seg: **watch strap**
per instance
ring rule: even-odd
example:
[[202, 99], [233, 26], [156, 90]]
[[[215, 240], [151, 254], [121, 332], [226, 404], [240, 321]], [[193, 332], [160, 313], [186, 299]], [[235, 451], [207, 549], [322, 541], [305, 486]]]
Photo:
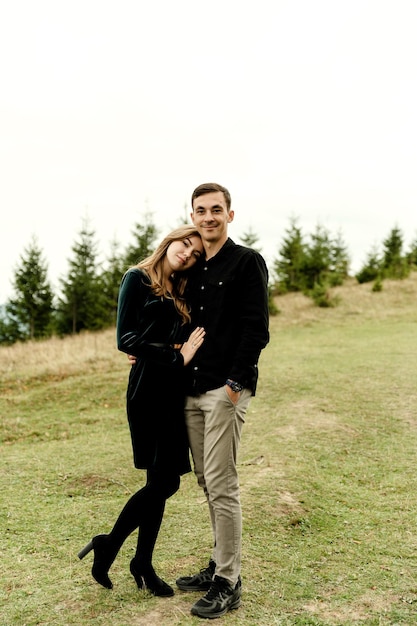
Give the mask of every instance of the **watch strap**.
[[241, 392], [243, 389], [243, 385], [242, 385], [239, 383], [230, 379], [228, 379], [227, 378], [226, 383], [234, 392]]

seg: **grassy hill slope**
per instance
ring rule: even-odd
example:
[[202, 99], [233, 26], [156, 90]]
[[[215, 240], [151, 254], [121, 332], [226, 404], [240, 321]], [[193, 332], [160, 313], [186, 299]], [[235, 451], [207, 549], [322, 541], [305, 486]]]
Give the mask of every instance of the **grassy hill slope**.
[[[383, 292], [373, 294], [369, 285], [349, 284], [337, 289], [341, 304], [334, 309], [319, 309], [301, 294], [290, 294], [276, 300], [281, 314], [271, 319], [271, 342], [261, 357], [259, 390], [248, 411], [240, 455], [240, 472], [244, 515], [243, 598], [242, 608], [218, 620], [216, 624], [251, 626], [333, 626], [413, 624], [417, 608], [416, 473], [417, 417], [417, 273], [402, 282], [385, 282]], [[1, 562], [0, 623], [6, 625], [88, 626], [194, 625], [200, 622], [189, 614], [190, 605], [200, 596], [178, 591], [173, 599], [159, 599], [137, 590], [127, 568], [137, 540], [129, 537], [110, 573], [115, 586], [111, 592], [100, 588], [90, 577], [91, 554], [80, 563], [76, 552], [95, 534], [108, 531], [126, 498], [143, 484], [143, 474], [132, 467], [130, 441], [125, 417], [124, 398], [129, 367], [125, 356], [116, 351], [114, 331], [0, 348], [0, 444]], [[183, 479], [181, 491], [169, 501], [154, 561], [158, 572], [170, 582], [205, 565], [211, 544], [207, 507], [191, 473]]]

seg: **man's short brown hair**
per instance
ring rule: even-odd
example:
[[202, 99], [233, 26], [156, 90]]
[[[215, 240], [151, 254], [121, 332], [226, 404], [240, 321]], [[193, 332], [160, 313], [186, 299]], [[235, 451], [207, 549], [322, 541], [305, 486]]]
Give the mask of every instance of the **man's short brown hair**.
[[219, 184], [215, 183], [205, 183], [198, 186], [193, 192], [191, 200], [191, 204], [192, 208], [195, 199], [203, 195], [214, 192], [222, 192], [225, 198], [227, 210], [229, 213], [231, 206], [231, 197], [229, 192], [226, 188]]

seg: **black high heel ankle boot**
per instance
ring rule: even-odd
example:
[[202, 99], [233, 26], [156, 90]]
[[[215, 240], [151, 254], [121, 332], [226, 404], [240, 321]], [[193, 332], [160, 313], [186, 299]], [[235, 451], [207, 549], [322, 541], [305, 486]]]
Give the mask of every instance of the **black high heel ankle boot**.
[[134, 578], [139, 589], [146, 589], [156, 596], [169, 597], [174, 595], [174, 591], [172, 587], [156, 575], [156, 574], [152, 566], [148, 566], [147, 568], [141, 568], [136, 559], [134, 557], [130, 563], [130, 571]]
[[79, 559], [83, 559], [91, 550], [94, 550], [94, 559], [91, 572], [93, 577], [99, 584], [108, 589], [112, 589], [113, 585], [108, 575], [108, 572], [117, 554], [117, 550], [115, 550], [108, 536], [108, 535], [96, 535], [78, 554]]

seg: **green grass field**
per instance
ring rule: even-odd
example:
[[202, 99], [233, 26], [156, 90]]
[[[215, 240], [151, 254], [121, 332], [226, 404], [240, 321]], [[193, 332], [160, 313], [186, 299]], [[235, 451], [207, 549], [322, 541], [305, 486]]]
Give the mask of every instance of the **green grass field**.
[[[385, 282], [383, 292], [371, 293], [371, 285], [350, 284], [337, 290], [341, 303], [334, 309], [319, 309], [299, 293], [278, 298], [279, 315], [271, 319], [271, 342], [261, 357], [259, 392], [251, 403], [243, 435], [239, 461], [244, 519], [243, 578], [243, 606], [214, 623], [245, 626], [410, 625], [417, 622], [417, 273], [403, 282]], [[173, 598], [163, 599], [138, 591], [127, 568], [137, 540], [132, 534], [109, 573], [115, 586], [111, 592], [100, 587], [90, 576], [92, 554], [79, 562], [77, 552], [96, 533], [109, 531], [126, 498], [143, 484], [144, 475], [133, 468], [129, 435], [125, 417], [124, 398], [129, 367], [126, 358], [116, 350], [113, 330], [98, 334], [0, 348], [1, 396], [1, 452], [0, 463], [1, 545], [0, 626], [26, 625], [187, 626], [202, 623], [188, 612], [200, 594], [177, 592]], [[181, 490], [169, 501], [155, 553], [155, 568], [169, 582], [206, 565], [211, 545], [207, 507], [191, 473], [183, 478]]]

